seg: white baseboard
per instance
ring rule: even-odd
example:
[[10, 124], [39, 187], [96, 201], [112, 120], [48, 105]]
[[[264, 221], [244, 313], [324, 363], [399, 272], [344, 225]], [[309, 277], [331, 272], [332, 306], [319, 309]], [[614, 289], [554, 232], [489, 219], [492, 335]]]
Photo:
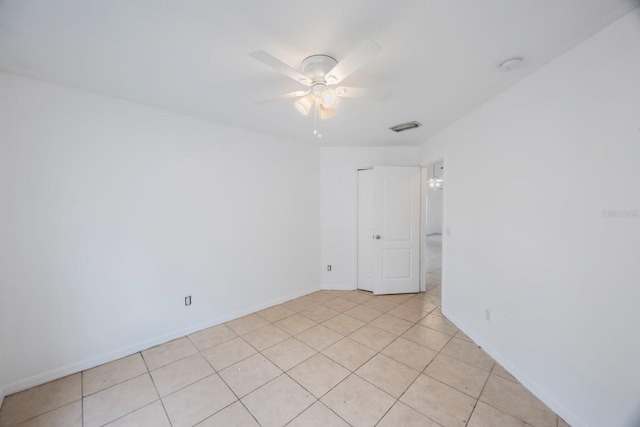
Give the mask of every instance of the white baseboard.
[[486, 352], [505, 368], [511, 374], [527, 389], [570, 425], [574, 427], [588, 427], [586, 423], [577, 417], [563, 405], [554, 398], [543, 388], [523, 372], [518, 369], [490, 345], [476, 334], [473, 330], [454, 316], [449, 313], [449, 311], [442, 307], [442, 313], [463, 332], [467, 335]]
[[17, 381], [0, 388], [0, 396], [5, 396], [89, 369], [130, 355], [167, 342], [222, 323], [247, 315], [319, 290], [319, 287], [314, 287], [282, 297], [206, 321], [202, 323], [185, 328], [118, 349], [114, 351], [58, 368]]
[[320, 287], [321, 290], [355, 290], [357, 289], [354, 285], [350, 284], [322, 284]]

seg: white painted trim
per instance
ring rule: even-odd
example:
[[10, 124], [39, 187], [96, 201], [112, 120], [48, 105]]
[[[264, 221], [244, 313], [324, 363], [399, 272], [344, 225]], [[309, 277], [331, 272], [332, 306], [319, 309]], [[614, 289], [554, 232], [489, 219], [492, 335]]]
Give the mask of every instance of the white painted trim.
[[358, 168], [356, 169], [355, 178], [355, 218], [354, 216], [355, 224], [355, 235], [354, 239], [355, 247], [355, 271], [354, 284], [356, 290], [360, 289], [359, 286], [359, 275], [360, 267], [359, 260], [360, 246], [359, 242], [360, 208], [360, 180], [361, 178], [359, 173], [362, 171], [373, 170], [374, 166], [370, 166], [372, 167]]
[[570, 425], [574, 427], [589, 427], [586, 423], [577, 417], [558, 401], [549, 393], [528, 376], [519, 370], [483, 339], [472, 329], [458, 319], [447, 310], [445, 306], [441, 306], [442, 313], [463, 332], [468, 336], [488, 354], [518, 380], [521, 384]]
[[224, 316], [218, 317], [202, 323], [175, 331], [147, 340], [121, 348], [111, 352], [39, 374], [7, 385], [0, 389], [0, 396], [8, 395], [86, 370], [130, 355], [187, 335], [270, 307], [307, 294], [320, 290], [320, 287], [314, 287], [247, 308]]
[[447, 163], [446, 156], [444, 156], [437, 161], [442, 161], [444, 169], [442, 177], [444, 181], [442, 207], [442, 235], [441, 258], [441, 306], [444, 307], [447, 297], [446, 284], [446, 257], [448, 241], [447, 230], [448, 225], [447, 216], [447, 204], [446, 202], [448, 193], [446, 189], [447, 183]]
[[357, 290], [357, 285], [353, 284], [324, 284], [321, 286], [321, 290]]
[[358, 289], [359, 277], [359, 264], [358, 260], [359, 252], [358, 232], [359, 228], [359, 177], [359, 171], [364, 170], [372, 170], [373, 166], [364, 167], [356, 168], [354, 176], [355, 180], [355, 193], [354, 216], [355, 232], [353, 237], [354, 241], [355, 249], [355, 262], [354, 277], [355, 289]]
[[426, 211], [427, 207], [426, 202], [426, 195], [427, 187], [426, 183], [428, 171], [426, 166], [420, 166], [420, 225], [419, 229], [420, 237], [420, 253], [419, 257], [420, 267], [420, 279], [419, 292], [426, 292], [426, 264], [425, 260], [426, 250]]

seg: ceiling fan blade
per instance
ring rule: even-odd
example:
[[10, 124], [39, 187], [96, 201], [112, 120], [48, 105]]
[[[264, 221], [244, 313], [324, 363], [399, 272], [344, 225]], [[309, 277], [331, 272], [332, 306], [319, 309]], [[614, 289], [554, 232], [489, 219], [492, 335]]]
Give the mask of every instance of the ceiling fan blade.
[[312, 82], [309, 78], [305, 76], [296, 70], [290, 67], [276, 58], [265, 52], [260, 50], [261, 51], [256, 51], [250, 54], [251, 57], [257, 60], [270, 67], [271, 67], [304, 85], [310, 86]]
[[391, 93], [387, 90], [375, 89], [360, 88], [354, 87], [346, 87], [342, 86], [335, 89], [336, 94], [341, 97], [352, 98], [356, 98], [369, 99], [378, 101], [382, 101], [388, 99]]
[[355, 71], [361, 67], [382, 50], [380, 46], [371, 40], [365, 40], [360, 43], [341, 61], [330, 71], [327, 73], [326, 78], [327, 83], [332, 84], [338, 83]]
[[303, 96], [309, 93], [309, 91], [294, 91], [296, 92], [292, 92], [280, 95], [275, 97], [262, 100], [256, 101], [253, 103], [260, 105], [269, 103], [277, 101], [283, 99], [287, 99], [299, 97]]

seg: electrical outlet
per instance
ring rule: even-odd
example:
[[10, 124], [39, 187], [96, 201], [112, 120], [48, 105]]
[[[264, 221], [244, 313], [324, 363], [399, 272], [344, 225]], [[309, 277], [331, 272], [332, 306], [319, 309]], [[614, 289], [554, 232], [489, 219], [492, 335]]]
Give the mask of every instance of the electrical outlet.
[[331, 265], [327, 265], [327, 271], [331, 272], [332, 271], [332, 267]]
[[446, 227], [446, 236], [450, 236], [451, 234], [451, 232], [450, 227]]
[[490, 321], [491, 319], [491, 313], [489, 309], [486, 309], [485, 312], [485, 317], [487, 321]]
[[192, 297], [190, 296], [186, 296], [185, 299], [185, 306], [190, 306], [192, 301]]

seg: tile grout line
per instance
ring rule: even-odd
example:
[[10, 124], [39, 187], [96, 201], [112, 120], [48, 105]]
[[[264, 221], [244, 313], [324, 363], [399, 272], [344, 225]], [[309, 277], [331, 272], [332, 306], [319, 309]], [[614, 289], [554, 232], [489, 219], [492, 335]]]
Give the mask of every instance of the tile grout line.
[[[492, 375], [500, 376], [494, 373], [495, 367], [498, 363], [492, 357], [493, 365], [487, 376], [485, 380], [482, 388], [477, 398], [474, 397], [469, 394], [462, 392], [475, 400], [474, 406], [469, 416], [469, 420], [467, 420], [467, 424], [470, 421], [477, 406], [478, 402], [481, 402], [480, 398], [485, 389], [488, 382]], [[515, 419], [527, 425], [531, 425], [530, 424], [513, 415], [510, 414], [483, 401], [482, 403], [493, 408], [494, 409]], [[426, 370], [433, 360], [435, 360], [442, 350], [432, 359], [428, 366], [423, 370], [423, 374], [428, 376], [436, 381], [440, 382], [440, 383], [457, 390], [456, 388], [424, 373], [424, 370]], [[469, 366], [477, 367], [457, 358], [453, 356], [445, 355], [454, 359], [461, 363], [463, 363]], [[482, 350], [482, 347], [477, 345], [475, 342], [471, 341], [464, 340], [461, 338], [456, 338], [464, 341], [470, 342]], [[451, 338], [447, 344], [457, 335], [457, 331]], [[447, 320], [445, 316], [441, 316]], [[457, 327], [458, 331], [461, 330]], [[556, 416], [557, 419], [557, 413]]]
[[173, 427], [173, 423], [169, 415], [163, 400], [163, 398], [160, 394], [155, 383], [155, 381], [149, 371], [149, 374], [156, 390], [157, 395], [158, 393], [159, 400], [161, 404], [166, 417], [171, 427], [172, 425]]
[[[459, 391], [468, 396], [472, 398], [476, 401], [472, 410], [469, 415], [469, 419], [467, 420], [466, 420], [465, 424], [468, 424], [474, 411], [480, 396], [493, 370], [493, 365], [491, 370], [490, 370], [482, 390], [481, 391], [478, 397], [479, 398], [475, 398], [455, 388], [450, 385], [443, 382], [438, 379], [431, 376], [425, 373], [426, 370], [440, 354], [444, 354], [442, 352], [447, 345], [455, 338], [455, 336], [459, 330], [459, 328], [456, 328], [457, 330], [455, 334], [451, 336], [451, 337], [447, 342], [437, 353], [433, 358], [421, 372], [420, 374], [423, 375], [427, 376], [432, 379], [444, 385], [454, 389], [455, 390]], [[462, 363], [464, 363], [470, 366], [473, 366], [452, 356], [448, 356]], [[440, 310], [441, 310], [441, 305], [436, 304]], [[413, 409], [422, 414], [421, 412], [414, 408], [411, 409]], [[449, 320], [445, 318], [447, 317], [442, 316], [445, 320]], [[425, 296], [428, 292], [428, 290], [425, 294]], [[432, 309], [432, 312], [428, 314], [430, 314], [434, 311]], [[495, 360], [494, 362], [494, 367], [495, 365]], [[406, 389], [408, 390], [410, 386]], [[428, 416], [427, 418], [431, 420]], [[408, 405], [407, 403], [407, 406], [412, 407]], [[415, 379], [419, 378], [419, 376]], [[436, 288], [437, 286], [433, 287]], [[435, 422], [435, 420], [432, 420], [433, 421]], [[442, 285], [437, 285], [440, 286]]]
[[[321, 398], [325, 396], [332, 390], [345, 380], [345, 379], [349, 377], [351, 373], [344, 378], [337, 384], [332, 387], [320, 397], [317, 397], [312, 393], [303, 385], [298, 382], [288, 374], [289, 371], [283, 373], [286, 375], [293, 381], [309, 393], [316, 400], [312, 404], [307, 407], [293, 418], [293, 419], [286, 423], [285, 426], [288, 425], [308, 409], [316, 403], [320, 403], [337, 416], [351, 426], [351, 424], [342, 418], [342, 417], [321, 401]], [[319, 351], [317, 354], [321, 354]]]
[[85, 371], [81, 371], [80, 373], [81, 391], [80, 402], [81, 400], [81, 414], [80, 412], [81, 418], [81, 426], [85, 427], [84, 426], [84, 377]]
[[[146, 362], [145, 364], [146, 372], [133, 376], [127, 379], [113, 384], [108, 387], [101, 389], [89, 394], [85, 396], [83, 393], [82, 399], [84, 399], [95, 395], [116, 386], [123, 384], [128, 381], [132, 379], [137, 378], [145, 374], [150, 374], [150, 372], [146, 366]], [[108, 363], [113, 363], [121, 360], [128, 357], [133, 356], [141, 352], [139, 352], [132, 354]], [[87, 370], [80, 372], [84, 375]], [[97, 368], [104, 365], [98, 365]], [[93, 367], [88, 370], [94, 369]], [[144, 363], [144, 358], [143, 361]], [[168, 365], [163, 365], [166, 366]]]
[[[242, 359], [218, 371], [207, 358], [203, 355], [201, 350], [196, 347], [201, 355], [213, 369], [215, 373], [236, 398], [237, 400], [224, 407], [197, 423], [196, 426], [219, 413], [237, 402], [239, 402], [242, 406], [256, 422], [259, 426], [260, 424], [253, 413], [249, 410], [241, 399], [220, 374], [221, 371], [226, 369], [255, 355], [253, 354]], [[229, 339], [209, 348], [202, 350], [208, 350], [226, 342], [228, 342], [234, 339], [238, 338], [255, 350], [257, 354], [262, 354], [260, 351], [242, 337], [242, 335], [238, 334], [224, 323], [221, 325], [224, 325], [235, 333], [236, 333], [236, 337]], [[253, 390], [248, 393], [245, 396], [251, 393], [256, 390]], [[251, 331], [245, 332], [250, 334]], [[257, 328], [256, 330], [261, 328]]]
[[[471, 398], [475, 401], [473, 408], [469, 414], [469, 419], [465, 421], [468, 423], [473, 415], [478, 402], [480, 401], [480, 397], [489, 379], [493, 373], [496, 363], [493, 359], [493, 364], [491, 370], [487, 371], [489, 372], [478, 397], [475, 397], [464, 392], [425, 373], [426, 370], [432, 363], [440, 354], [444, 354], [442, 352], [447, 345], [454, 339], [459, 331], [459, 328], [456, 328], [456, 332], [452, 335], [429, 327], [424, 325], [420, 325], [420, 322], [433, 313], [437, 309], [435, 308], [425, 314], [421, 319], [413, 323], [413, 324], [408, 330], [414, 326], [419, 325], [431, 330], [438, 332], [442, 334], [449, 335], [450, 337], [446, 344], [442, 347], [425, 367], [419, 374], [411, 383], [399, 397], [395, 399], [395, 401], [376, 423], [376, 425], [380, 423], [384, 418], [397, 403], [400, 402], [406, 405], [406, 403], [400, 401], [401, 398], [416, 380], [422, 375], [428, 376], [430, 378], [444, 385], [462, 393], [467, 396]], [[358, 368], [351, 373], [359, 377], [360, 378], [378, 389], [388, 395], [388, 393], [376, 385], [370, 382], [366, 379], [357, 374], [356, 371], [359, 369], [379, 354], [383, 354], [382, 351], [386, 348], [392, 344], [397, 341], [398, 338], [402, 337], [403, 334], [397, 336], [394, 340], [378, 352], [365, 362]], [[477, 368], [475, 365], [472, 365], [453, 356], [448, 356], [459, 362], [469, 366]], [[511, 416], [519, 421], [526, 423], [518, 418], [506, 413], [498, 408], [494, 408], [507, 415]], [[436, 303], [428, 298], [420, 298], [434, 303], [439, 310], [442, 307]], [[411, 408], [416, 411], [430, 420], [440, 425], [440, 424], [436, 422], [421, 412], [416, 410], [415, 408]], [[362, 326], [361, 328], [365, 326], [370, 325], [370, 323], [382, 316], [379, 316]], [[349, 374], [348, 376], [326, 393], [325, 394], [329, 393], [332, 389], [336, 387], [350, 376]], [[392, 309], [382, 313], [385, 314], [394, 315], [389, 313]], [[417, 297], [415, 296], [403, 302], [405, 302]], [[397, 361], [405, 366], [409, 366], [402, 362]], [[444, 315], [443, 316], [439, 316], [448, 321]], [[404, 303], [396, 304], [396, 307], [403, 304]], [[556, 414], [556, 423], [558, 423], [557, 416]], [[472, 342], [472, 344], [476, 345], [475, 342]], [[456, 339], [462, 340], [460, 337]], [[428, 291], [423, 294], [428, 294]], [[480, 345], [477, 347], [481, 349]], [[430, 295], [433, 297], [436, 295]], [[407, 319], [399, 318], [405, 320]], [[407, 405], [408, 407], [412, 406]], [[365, 303], [359, 304], [361, 305]], [[394, 360], [396, 359], [390, 358]], [[408, 367], [412, 369], [414, 368]], [[436, 288], [437, 286], [433, 287]]]
[[[478, 398], [478, 402], [480, 402], [489, 407], [518, 421], [526, 426], [529, 426], [536, 427], [530, 423], [526, 421], [522, 420], [515, 415], [510, 414], [499, 408], [491, 404], [486, 402], [479, 399]], [[557, 417], [558, 419], [557, 413], [556, 415], [556, 422], [558, 422]], [[475, 408], [474, 406], [474, 410], [475, 412]]]
[[[290, 338], [293, 338], [298, 339], [294, 337], [296, 336], [291, 335], [286, 331], [285, 331], [274, 324], [276, 322], [271, 322], [266, 319], [265, 319], [258, 315], [260, 318], [268, 322], [268, 325], [263, 326], [263, 327], [271, 325], [281, 330], [288, 335], [290, 337], [286, 339], [278, 342], [270, 346], [263, 349], [262, 351], [258, 349], [252, 344], [242, 337], [245, 335], [254, 331], [261, 329], [262, 327], [249, 331], [242, 335], [238, 334], [237, 337], [241, 339], [256, 351], [256, 353], [252, 355], [246, 357], [238, 361], [233, 363], [227, 367], [221, 369], [221, 371], [230, 367], [247, 359], [256, 355], [259, 355], [270, 362], [272, 364], [281, 372], [279, 375], [263, 384], [250, 391], [243, 396], [243, 398], [254, 392], [259, 389], [284, 375], [286, 375], [293, 381], [297, 384], [299, 385], [295, 380], [291, 379], [284, 370], [283, 370], [272, 361], [265, 355], [262, 352], [277, 345]], [[231, 391], [233, 393], [237, 400], [235, 401], [239, 402], [258, 424], [259, 426], [260, 424], [256, 417], [255, 416], [246, 406], [242, 400], [237, 394], [229, 385], [224, 379], [221, 375], [218, 374], [221, 379], [225, 384]], [[277, 320], [277, 321], [284, 320], [285, 318], [293, 316], [295, 314], [299, 314], [299, 312], [295, 312], [294, 310], [291, 310], [295, 313], [282, 319]], [[221, 411], [218, 411], [210, 416], [210, 417], [207, 417], [207, 419], [215, 415], [217, 413]], [[301, 413], [305, 411], [308, 407], [305, 407], [305, 408]], [[309, 392], [311, 396], [315, 397], [314, 395]], [[309, 329], [318, 325], [315, 325], [309, 328], [307, 329]], [[309, 407], [314, 404], [315, 402], [308, 406]], [[306, 358], [303, 362], [299, 362], [302, 363], [307, 360]], [[295, 418], [301, 414], [297, 414]], [[301, 331], [300, 333], [304, 332], [305, 331]], [[234, 401], [232, 404], [235, 403]], [[227, 407], [230, 406], [229, 404]], [[256, 313], [251, 313], [254, 314]], [[317, 398], [316, 401], [318, 400]], [[222, 410], [225, 408], [221, 409]]]
[[[158, 395], [158, 399], [144, 405], [129, 412], [111, 420], [106, 423], [107, 425], [115, 421], [125, 417], [135, 412], [156, 402], [161, 400], [160, 396], [154, 383], [153, 378], [147, 369], [147, 372], [137, 375], [106, 388], [95, 392], [87, 396], [86, 398], [93, 396], [117, 386], [121, 385], [127, 382], [141, 377], [147, 375], [149, 375], [157, 395]], [[83, 416], [84, 414], [84, 401], [85, 397], [82, 397], [83, 405]], [[84, 416], [82, 424], [84, 425]]]
[[173, 424], [170, 418], [163, 401], [158, 390], [156, 385], [146, 360], [144, 356], [140, 350], [140, 356], [145, 366], [153, 384], [162, 406], [166, 417], [171, 427]]
[[[150, 406], [157, 402], [161, 401], [160, 397], [158, 400], [155, 400], [140, 407], [130, 412], [108, 421], [105, 425], [104, 423], [103, 426], [107, 426], [112, 423], [122, 419], [149, 406]], [[171, 423], [169, 419], [170, 425]]]
[[[400, 401], [406, 392], [417, 380], [424, 372], [427, 368], [436, 358], [451, 340], [453, 337], [452, 335], [447, 342], [436, 354], [419, 373], [414, 379], [405, 389], [395, 401], [387, 410], [376, 423], [377, 426], [391, 410], [395, 405], [399, 402], [414, 410], [420, 414], [424, 416], [431, 421], [435, 422], [436, 424], [440, 425], [442, 424], [438, 423], [418, 410], [405, 403]], [[426, 314], [421, 319], [414, 323], [414, 325], [410, 329], [427, 316], [433, 312], [434, 308]], [[379, 354], [386, 348], [403, 335], [400, 335], [393, 341], [382, 349]], [[401, 364], [402, 362], [397, 361]], [[430, 348], [425, 346], [423, 347]], [[396, 359], [391, 358], [394, 360]], [[435, 349], [430, 349], [433, 350]]]
[[[217, 371], [210, 362], [205, 358], [207, 357], [202, 356], [201, 352], [199, 351], [202, 357], [207, 361], [214, 371], [214, 372], [231, 392], [235, 396], [236, 400], [223, 408], [215, 412], [209, 416], [202, 420], [197, 423], [196, 426], [201, 423], [214, 416], [232, 405], [237, 402], [241, 402], [240, 403], [256, 422], [259, 426], [260, 424], [253, 414], [244, 404], [241, 399], [225, 380], [219, 373], [221, 371]], [[242, 360], [245, 360], [252, 356], [254, 355], [252, 355]], [[240, 335], [236, 336], [241, 338], [241, 336]], [[251, 345], [252, 344], [248, 343], [247, 344], [251, 346]], [[235, 363], [229, 366], [229, 367], [234, 365]], [[243, 339], [244, 343], [245, 342], [247, 341]], [[228, 340], [224, 342], [231, 341], [229, 340]], [[248, 392], [247, 395], [249, 394]]]
[[[400, 337], [403, 335], [401, 334], [402, 335], [397, 335], [392, 341], [381, 349], [379, 350], [372, 349], [366, 345], [364, 346], [372, 350], [376, 351], [376, 353], [370, 358], [366, 360], [368, 361], [363, 362], [360, 366], [353, 371], [352, 371], [346, 367], [345, 367], [338, 362], [335, 362], [342, 366], [350, 372], [350, 374], [348, 375], [335, 385], [329, 390], [325, 393], [323, 395], [321, 398], [318, 398], [318, 401], [322, 401], [320, 399], [325, 396], [329, 393], [335, 388], [339, 386], [340, 384], [346, 380], [352, 375], [354, 375], [371, 385], [392, 398], [396, 400], [395, 401], [389, 408], [376, 423], [377, 425], [395, 405], [404, 394], [404, 392], [399, 396], [401, 397], [395, 398], [396, 397], [390, 395], [387, 392], [376, 385], [370, 382], [365, 378], [362, 377], [355, 372], [379, 354], [382, 354], [382, 351], [394, 342]], [[391, 309], [390, 309], [386, 312], [382, 312], [382, 314], [372, 319], [368, 322], [367, 322], [359, 328], [352, 332], [350, 335], [356, 331], [368, 325], [374, 327], [376, 326], [370, 325], [372, 324], [370, 323], [379, 318], [385, 314], [388, 314], [394, 317], [399, 318], [395, 316], [392, 315], [387, 312], [393, 310], [393, 308]], [[415, 322], [413, 322], [413, 325], [409, 328], [407, 330], [416, 325], [435, 310], [435, 308], [433, 308], [433, 309], [424, 314], [420, 319]], [[418, 375], [411, 383], [407, 388], [408, 389], [419, 377], [421, 375], [431, 362], [429, 362], [425, 368], [424, 367], [422, 371], [420, 371]], [[402, 303], [396, 304], [395, 303], [394, 308], [412, 299], [416, 297], [415, 296], [410, 298], [409, 298]], [[443, 348], [453, 339], [453, 335], [452, 334], [447, 342], [442, 348]], [[331, 345], [326, 347], [318, 353], [325, 354], [321, 353], [323, 351], [327, 348], [331, 346]], [[362, 305], [365, 303], [370, 300], [368, 300], [361, 303], [358, 305]], [[441, 349], [432, 360], [435, 359], [442, 349]], [[402, 363], [403, 362], [395, 361], [402, 364], [408, 367], [406, 364]], [[380, 328], [375, 327], [378, 329], [384, 330], [386, 332], [390, 332]], [[398, 318], [402, 320], [406, 320], [407, 319]], [[343, 339], [348, 337], [349, 336], [344, 336]], [[390, 358], [394, 361], [396, 359]], [[422, 414], [419, 410], [417, 412]], [[435, 331], [441, 333], [443, 333], [439, 331]], [[365, 345], [361, 343], [360, 343], [358, 344]], [[427, 418], [431, 420], [428, 416]], [[419, 310], [414, 310], [417, 311], [421, 311]], [[305, 387], [301, 385], [303, 388]], [[329, 358], [332, 360], [334, 359]], [[409, 367], [409, 368], [414, 369], [410, 367]], [[436, 306], [439, 308], [437, 305]], [[369, 308], [371, 307], [366, 307]], [[411, 307], [406, 307], [409, 308]], [[380, 310], [375, 310], [378, 311]], [[361, 319], [356, 319], [359, 320]], [[449, 334], [444, 334], [447, 335]]]
[[[283, 374], [288, 376], [295, 383], [307, 391], [307, 393], [315, 399], [315, 402], [310, 405], [298, 414], [291, 420], [286, 424], [288, 424], [292, 422], [294, 420], [304, 412], [310, 407], [317, 402], [319, 402], [325, 406], [320, 399], [326, 395], [332, 390], [352, 375], [356, 375], [359, 379], [360, 378], [366, 382], [377, 388], [384, 393], [389, 394], [375, 385], [370, 383], [365, 379], [356, 374], [355, 371], [352, 371], [348, 368], [330, 358], [322, 353], [325, 350], [337, 342], [338, 342], [349, 336], [343, 336], [340, 332], [336, 331], [333, 332], [335, 332], [342, 336], [342, 338], [318, 351], [314, 348], [312, 349], [316, 352], [315, 353], [314, 355], [307, 358], [295, 365], [286, 371], [283, 371]], [[349, 372], [349, 374], [339, 382], [332, 387], [319, 398], [315, 398], [317, 397], [312, 393], [303, 385], [299, 383], [289, 375], [289, 372], [296, 367], [308, 360], [312, 357], [314, 357], [319, 354], [320, 354], [332, 361], [340, 366], [341, 366]], [[364, 325], [361, 326], [349, 334], [350, 335], [360, 329], [368, 325], [373, 321], [385, 314], [383, 311], [382, 314], [372, 319], [368, 322], [364, 322]], [[314, 327], [318, 325], [320, 325], [325, 326], [322, 323], [332, 319], [332, 318], [336, 317], [341, 314], [347, 315], [343, 313], [345, 312], [337, 312], [339, 313], [318, 323]], [[356, 370], [358, 369], [365, 364], [382, 351], [382, 350], [376, 352], [371, 358], [370, 358], [359, 366]], [[273, 363], [269, 358], [260, 351], [257, 352], [260, 354], [272, 363]], [[327, 407], [332, 413], [336, 414], [339, 418], [345, 420], [332, 410], [331, 408]], [[256, 389], [256, 390], [271, 382], [275, 380], [275, 378], [257, 388]], [[357, 304], [354, 308], [365, 303], [369, 301], [370, 300], [368, 300]], [[331, 301], [336, 298], [338, 298], [339, 297], [334, 297], [334, 298], [324, 301], [325, 303]], [[272, 346], [265, 349], [263, 351], [274, 346], [278, 344], [279, 343], [277, 343]], [[399, 305], [401, 304], [396, 304], [395, 303], [394, 308]], [[255, 390], [252, 391], [248, 393], [247, 394], [247, 395], [254, 392]], [[393, 343], [397, 338], [397, 337], [392, 341]], [[291, 337], [296, 339], [298, 339], [294, 336]], [[363, 321], [359, 319], [355, 319], [361, 321]], [[377, 351], [374, 349], [370, 349], [375, 351]], [[351, 424], [347, 422], [347, 424], [351, 425]], [[322, 304], [319, 304], [325, 306], [323, 307], [327, 307]], [[301, 331], [300, 333], [304, 332], [305, 331]], [[366, 346], [364, 347], [371, 348], [367, 346]], [[349, 308], [348, 310], [344, 310], [346, 311], [350, 310]], [[302, 315], [300, 315], [304, 317], [306, 316]], [[360, 343], [358, 343], [362, 345], [364, 344]], [[383, 349], [387, 347], [386, 345]], [[408, 300], [412, 298], [407, 299]], [[369, 308], [371, 307], [366, 307]], [[380, 310], [375, 310], [378, 311]], [[391, 344], [390, 342], [389, 345]], [[389, 396], [392, 397], [394, 396]]]
[[[64, 408], [73, 404], [80, 401], [82, 404], [82, 397], [81, 399], [72, 401], [63, 405], [42, 413], [34, 416], [30, 418], [20, 421], [16, 424], [12, 424], [7, 426], [8, 427], [16, 427], [20, 425], [21, 424], [32, 421], [39, 417], [49, 414], [50, 414], [60, 409]], [[77, 373], [76, 374], [72, 374], [72, 375], [76, 375]]]

